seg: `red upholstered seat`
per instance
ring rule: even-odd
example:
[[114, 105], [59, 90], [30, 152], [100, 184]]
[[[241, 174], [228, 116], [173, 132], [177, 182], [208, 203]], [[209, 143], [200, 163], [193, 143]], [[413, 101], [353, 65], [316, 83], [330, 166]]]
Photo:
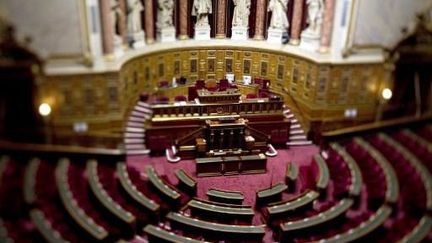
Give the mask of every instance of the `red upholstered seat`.
[[167, 104], [169, 102], [169, 98], [165, 96], [160, 96], [162, 97], [158, 97], [156, 100], [156, 103], [163, 104]]
[[261, 78], [255, 77], [253, 81], [254, 85], [255, 84], [261, 85], [259, 86], [262, 87], [263, 81], [263, 79]]
[[177, 102], [184, 101], [188, 100], [187, 99], [184, 95], [176, 95], [174, 100]]
[[263, 79], [261, 88], [264, 89], [268, 89], [270, 86], [270, 80], [268, 79]]
[[169, 87], [169, 82], [165, 80], [160, 81], [158, 83], [158, 87], [161, 88], [165, 88]]
[[246, 98], [249, 99], [253, 99], [257, 98], [256, 94], [252, 93], [250, 93], [246, 95]]
[[146, 92], [142, 92], [141, 94], [140, 92], [139, 99], [139, 100], [143, 102], [147, 102], [149, 97], [149, 94]]
[[190, 86], [189, 88], [188, 86], [188, 99], [189, 101], [193, 101], [194, 99], [198, 97], [197, 90], [198, 89], [195, 85], [195, 88], [194, 86]]
[[195, 85], [196, 90], [203, 89], [205, 86], [205, 80], [203, 80], [199, 79], [201, 80], [196, 80]]
[[219, 90], [221, 91], [225, 91], [229, 86], [230, 85], [227, 79], [221, 79], [219, 83]]

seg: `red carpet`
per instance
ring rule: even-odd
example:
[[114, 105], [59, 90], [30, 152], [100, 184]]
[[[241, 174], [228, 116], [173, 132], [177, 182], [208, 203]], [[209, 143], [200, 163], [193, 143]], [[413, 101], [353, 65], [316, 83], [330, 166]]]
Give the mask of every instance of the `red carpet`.
[[[197, 180], [198, 184], [197, 192], [198, 198], [207, 199], [206, 193], [208, 189], [212, 188], [232, 190], [237, 190], [243, 192], [245, 199], [243, 204], [248, 205], [255, 205], [255, 192], [260, 189], [266, 188], [277, 183], [284, 181], [286, 166], [287, 162], [291, 161], [297, 164], [298, 166], [310, 164], [313, 155], [318, 152], [318, 147], [309, 144], [309, 146], [295, 147], [288, 149], [278, 150], [278, 155], [275, 157], [269, 157], [267, 163], [267, 173], [261, 174], [238, 175], [228, 176], [206, 177], [196, 177], [194, 160], [183, 160], [177, 163], [171, 163], [167, 161], [165, 157], [160, 156], [156, 157], [146, 156], [128, 156], [127, 161], [128, 165], [135, 167], [140, 171], [144, 171], [145, 166], [150, 164], [154, 166], [160, 175], [166, 176], [171, 184], [176, 185], [178, 181], [173, 172], [177, 169], [182, 168]], [[263, 224], [260, 218], [260, 214], [256, 214], [252, 224]], [[297, 191], [291, 194], [285, 192], [282, 199], [287, 199], [297, 194], [299, 187], [297, 187]]]

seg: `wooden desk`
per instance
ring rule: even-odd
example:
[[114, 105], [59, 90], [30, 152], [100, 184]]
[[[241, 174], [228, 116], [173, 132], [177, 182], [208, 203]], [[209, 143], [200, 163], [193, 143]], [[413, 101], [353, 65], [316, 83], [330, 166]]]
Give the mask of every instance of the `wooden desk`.
[[24, 184], [23, 191], [24, 201], [28, 204], [33, 204], [36, 200], [35, 186], [36, 184], [36, 178], [40, 163], [41, 163], [40, 159], [36, 158], [34, 158], [30, 160], [30, 161], [27, 165], [25, 170], [24, 179]]
[[231, 191], [216, 189], [209, 189], [206, 194], [212, 202], [213, 201], [225, 203], [238, 204], [242, 204], [244, 199], [244, 195], [239, 191]]
[[175, 174], [178, 179], [179, 179], [179, 183], [178, 185], [179, 189], [180, 189], [186, 192], [191, 195], [196, 195], [197, 187], [197, 183], [195, 179], [190, 176], [187, 172], [182, 169], [179, 169], [175, 171]]
[[353, 205], [353, 199], [342, 199], [339, 203], [327, 210], [316, 215], [306, 218], [293, 221], [286, 222], [280, 224], [281, 237], [280, 241], [283, 242], [287, 237], [291, 237], [298, 232], [304, 232], [310, 228], [319, 226], [324, 223], [329, 223], [333, 220], [344, 215], [349, 208]]
[[66, 210], [69, 214], [81, 228], [87, 232], [97, 240], [102, 240], [107, 238], [109, 234], [107, 230], [103, 227], [99, 225], [81, 208], [80, 208], [71, 191], [69, 187], [68, 180], [68, 173], [69, 163], [70, 163], [68, 159], [61, 159], [58, 164], [56, 171], [56, 184], [59, 191], [60, 198]]
[[222, 240], [229, 239], [240, 239], [244, 240], [247, 239], [262, 240], [265, 233], [265, 225], [251, 226], [253, 225], [235, 225], [215, 223], [201, 220], [189, 217], [178, 213], [171, 212], [167, 214], [166, 218], [170, 220], [172, 227], [182, 229], [188, 228], [193, 230], [197, 230], [203, 232], [203, 234], [208, 234], [212, 236]]
[[351, 177], [351, 183], [349, 191], [349, 194], [354, 197], [358, 197], [360, 195], [363, 182], [361, 171], [357, 163], [349, 153], [341, 146], [337, 143], [334, 143], [330, 144], [331, 148], [337, 152], [343, 159], [347, 164], [350, 171]]
[[265, 206], [264, 213], [265, 216], [268, 220], [272, 220], [277, 217], [284, 216], [288, 214], [307, 207], [312, 207], [313, 202], [319, 197], [319, 193], [315, 191], [307, 191], [304, 193], [299, 195], [299, 196], [288, 201], [283, 202], [273, 203], [266, 207]]
[[[385, 221], [389, 218], [392, 211], [390, 207], [385, 204], [378, 209], [376, 213], [367, 220], [356, 227], [342, 233], [334, 236], [330, 238], [322, 239], [327, 243], [351, 242], [360, 240], [362, 237], [366, 236], [384, 224]], [[411, 242], [418, 242], [416, 241], [408, 241]]]
[[89, 160], [87, 163], [86, 168], [87, 177], [89, 182], [90, 188], [93, 193], [98, 201], [110, 212], [117, 218], [126, 224], [131, 225], [135, 223], [136, 219], [133, 214], [126, 210], [113, 199], [104, 188], [100, 181], [99, 176], [97, 170], [97, 165], [98, 167], [97, 161], [93, 160]]
[[3, 173], [4, 173], [7, 167], [9, 162], [10, 162], [10, 157], [8, 156], [2, 155], [0, 158], [0, 182], [1, 182], [3, 177]]
[[254, 210], [250, 207], [240, 207], [225, 205], [218, 204], [207, 201], [198, 200], [194, 199], [189, 201], [187, 205], [190, 208], [193, 215], [196, 214], [200, 216], [212, 219], [216, 219], [219, 221], [223, 221], [226, 219], [238, 219], [247, 221], [251, 222], [255, 214]]
[[399, 242], [403, 243], [420, 242], [427, 237], [427, 235], [431, 232], [432, 228], [432, 217], [427, 215], [426, 215], [422, 217], [420, 221], [412, 231], [402, 239]]
[[218, 176], [222, 175], [222, 163], [223, 161], [221, 157], [211, 157], [207, 158], [197, 158], [196, 161], [196, 170], [197, 176]]
[[225, 156], [227, 157], [222, 157], [223, 162], [222, 166], [222, 174], [227, 175], [233, 175], [240, 174], [240, 170], [241, 164], [242, 161], [240, 156]]
[[223, 175], [246, 174], [261, 173], [265, 173], [266, 169], [266, 165], [267, 159], [264, 154], [259, 154], [257, 155], [235, 156], [199, 158], [196, 159], [196, 170], [197, 176], [216, 176]]
[[387, 135], [381, 132], [378, 136], [391, 146], [404, 156], [406, 161], [414, 168], [416, 172], [420, 177], [423, 183], [426, 194], [426, 210], [432, 213], [432, 176], [427, 167], [410, 151], [404, 146], [397, 141]]
[[282, 197], [282, 193], [289, 187], [285, 184], [283, 183], [279, 183], [269, 188], [263, 189], [259, 191], [256, 192], [256, 201], [257, 205], [261, 205], [266, 204], [271, 202], [280, 201]]
[[149, 242], [151, 243], [153, 242], [158, 243], [162, 241], [164, 242], [181, 243], [201, 243], [204, 241], [197, 240], [187, 237], [182, 236], [153, 225], [150, 225], [150, 224], [145, 227], [143, 231], [147, 234]]
[[50, 223], [45, 216], [43, 212], [38, 209], [34, 209], [30, 211], [30, 216], [31, 220], [37, 229], [43, 237], [47, 242], [55, 242], [64, 243], [69, 242], [62, 238], [62, 237], [58, 232], [53, 229]]
[[386, 180], [386, 189], [385, 200], [387, 203], [394, 204], [396, 203], [399, 197], [399, 185], [394, 168], [390, 165], [388, 161], [377, 149], [372, 146], [362, 138], [358, 137], [354, 137], [354, 141], [370, 154], [375, 160], [382, 169], [384, 173]]
[[181, 194], [173, 188], [171, 187], [160, 178], [153, 166], [147, 166], [145, 170], [151, 184], [160, 192], [162, 196], [164, 196], [172, 201], [177, 203], [181, 201], [180, 200]]
[[321, 156], [320, 154], [316, 154], [314, 157], [314, 164], [315, 162], [318, 168], [319, 174], [319, 175], [317, 179], [316, 180], [316, 185], [317, 189], [321, 191], [325, 191], [328, 185], [330, 180], [330, 176], [328, 167], [325, 161]]
[[292, 162], [288, 162], [286, 167], [285, 180], [286, 184], [288, 185], [288, 189], [290, 192], [294, 192], [296, 187], [295, 188], [296, 183], [299, 173], [299, 169], [297, 165]]
[[266, 171], [266, 166], [267, 158], [264, 154], [260, 153], [261, 154], [254, 155], [250, 155], [240, 156], [241, 162], [239, 170], [243, 174], [261, 173], [265, 173]]
[[160, 212], [160, 205], [147, 197], [139, 191], [136, 187], [131, 181], [128, 173], [126, 164], [123, 162], [118, 162], [117, 165], [116, 170], [118, 178], [123, 189], [132, 199], [145, 208], [151, 212], [156, 213]]

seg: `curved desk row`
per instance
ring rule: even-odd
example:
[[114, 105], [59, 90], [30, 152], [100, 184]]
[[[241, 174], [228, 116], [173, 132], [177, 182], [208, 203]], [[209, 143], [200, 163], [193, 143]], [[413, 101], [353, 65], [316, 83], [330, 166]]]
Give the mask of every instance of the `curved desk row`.
[[108, 193], [104, 188], [100, 181], [97, 169], [98, 165], [97, 161], [93, 160], [89, 160], [87, 163], [86, 168], [87, 177], [89, 182], [90, 188], [93, 193], [100, 203], [110, 212], [117, 218], [126, 223], [130, 225], [134, 223], [136, 219], [134, 215], [130, 212], [125, 209], [114, 200]]
[[160, 205], [146, 196], [140, 192], [132, 182], [130, 178], [128, 173], [126, 164], [122, 162], [118, 162], [117, 165], [116, 170], [117, 176], [123, 189], [124, 189], [129, 196], [139, 204], [150, 211], [150, 212], [157, 213], [160, 211]]
[[250, 226], [248, 225], [236, 225], [215, 223], [197, 219], [186, 216], [178, 213], [171, 212], [167, 214], [166, 218], [170, 220], [173, 228], [178, 228], [183, 230], [188, 229], [195, 231], [199, 231], [208, 236], [212, 238], [216, 238], [222, 240], [235, 240], [233, 239], [242, 240], [252, 240], [261, 241], [264, 236], [265, 232], [265, 225]]
[[341, 146], [337, 143], [334, 143], [330, 144], [331, 148], [337, 152], [343, 159], [347, 165], [350, 171], [351, 177], [351, 184], [349, 188], [349, 194], [352, 196], [356, 197], [360, 195], [363, 182], [361, 171], [357, 163], [349, 153]]
[[197, 214], [197, 215], [212, 219], [215, 219], [219, 221], [223, 221], [227, 219], [238, 219], [247, 221], [251, 222], [255, 214], [254, 210], [250, 206], [240, 207], [218, 204], [207, 201], [193, 199], [193, 200], [189, 201], [187, 205], [191, 209], [192, 215]]

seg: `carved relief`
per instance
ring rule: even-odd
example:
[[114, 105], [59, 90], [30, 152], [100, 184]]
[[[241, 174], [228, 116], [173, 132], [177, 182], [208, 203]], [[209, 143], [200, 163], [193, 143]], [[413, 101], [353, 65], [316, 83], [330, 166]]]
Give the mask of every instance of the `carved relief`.
[[245, 61], [244, 59], [243, 66], [243, 74], [250, 74], [251, 62], [251, 61], [246, 59]]
[[231, 73], [233, 72], [232, 65], [233, 60], [229, 58], [230, 59], [226, 59], [226, 66], [225, 68], [227, 73]]

